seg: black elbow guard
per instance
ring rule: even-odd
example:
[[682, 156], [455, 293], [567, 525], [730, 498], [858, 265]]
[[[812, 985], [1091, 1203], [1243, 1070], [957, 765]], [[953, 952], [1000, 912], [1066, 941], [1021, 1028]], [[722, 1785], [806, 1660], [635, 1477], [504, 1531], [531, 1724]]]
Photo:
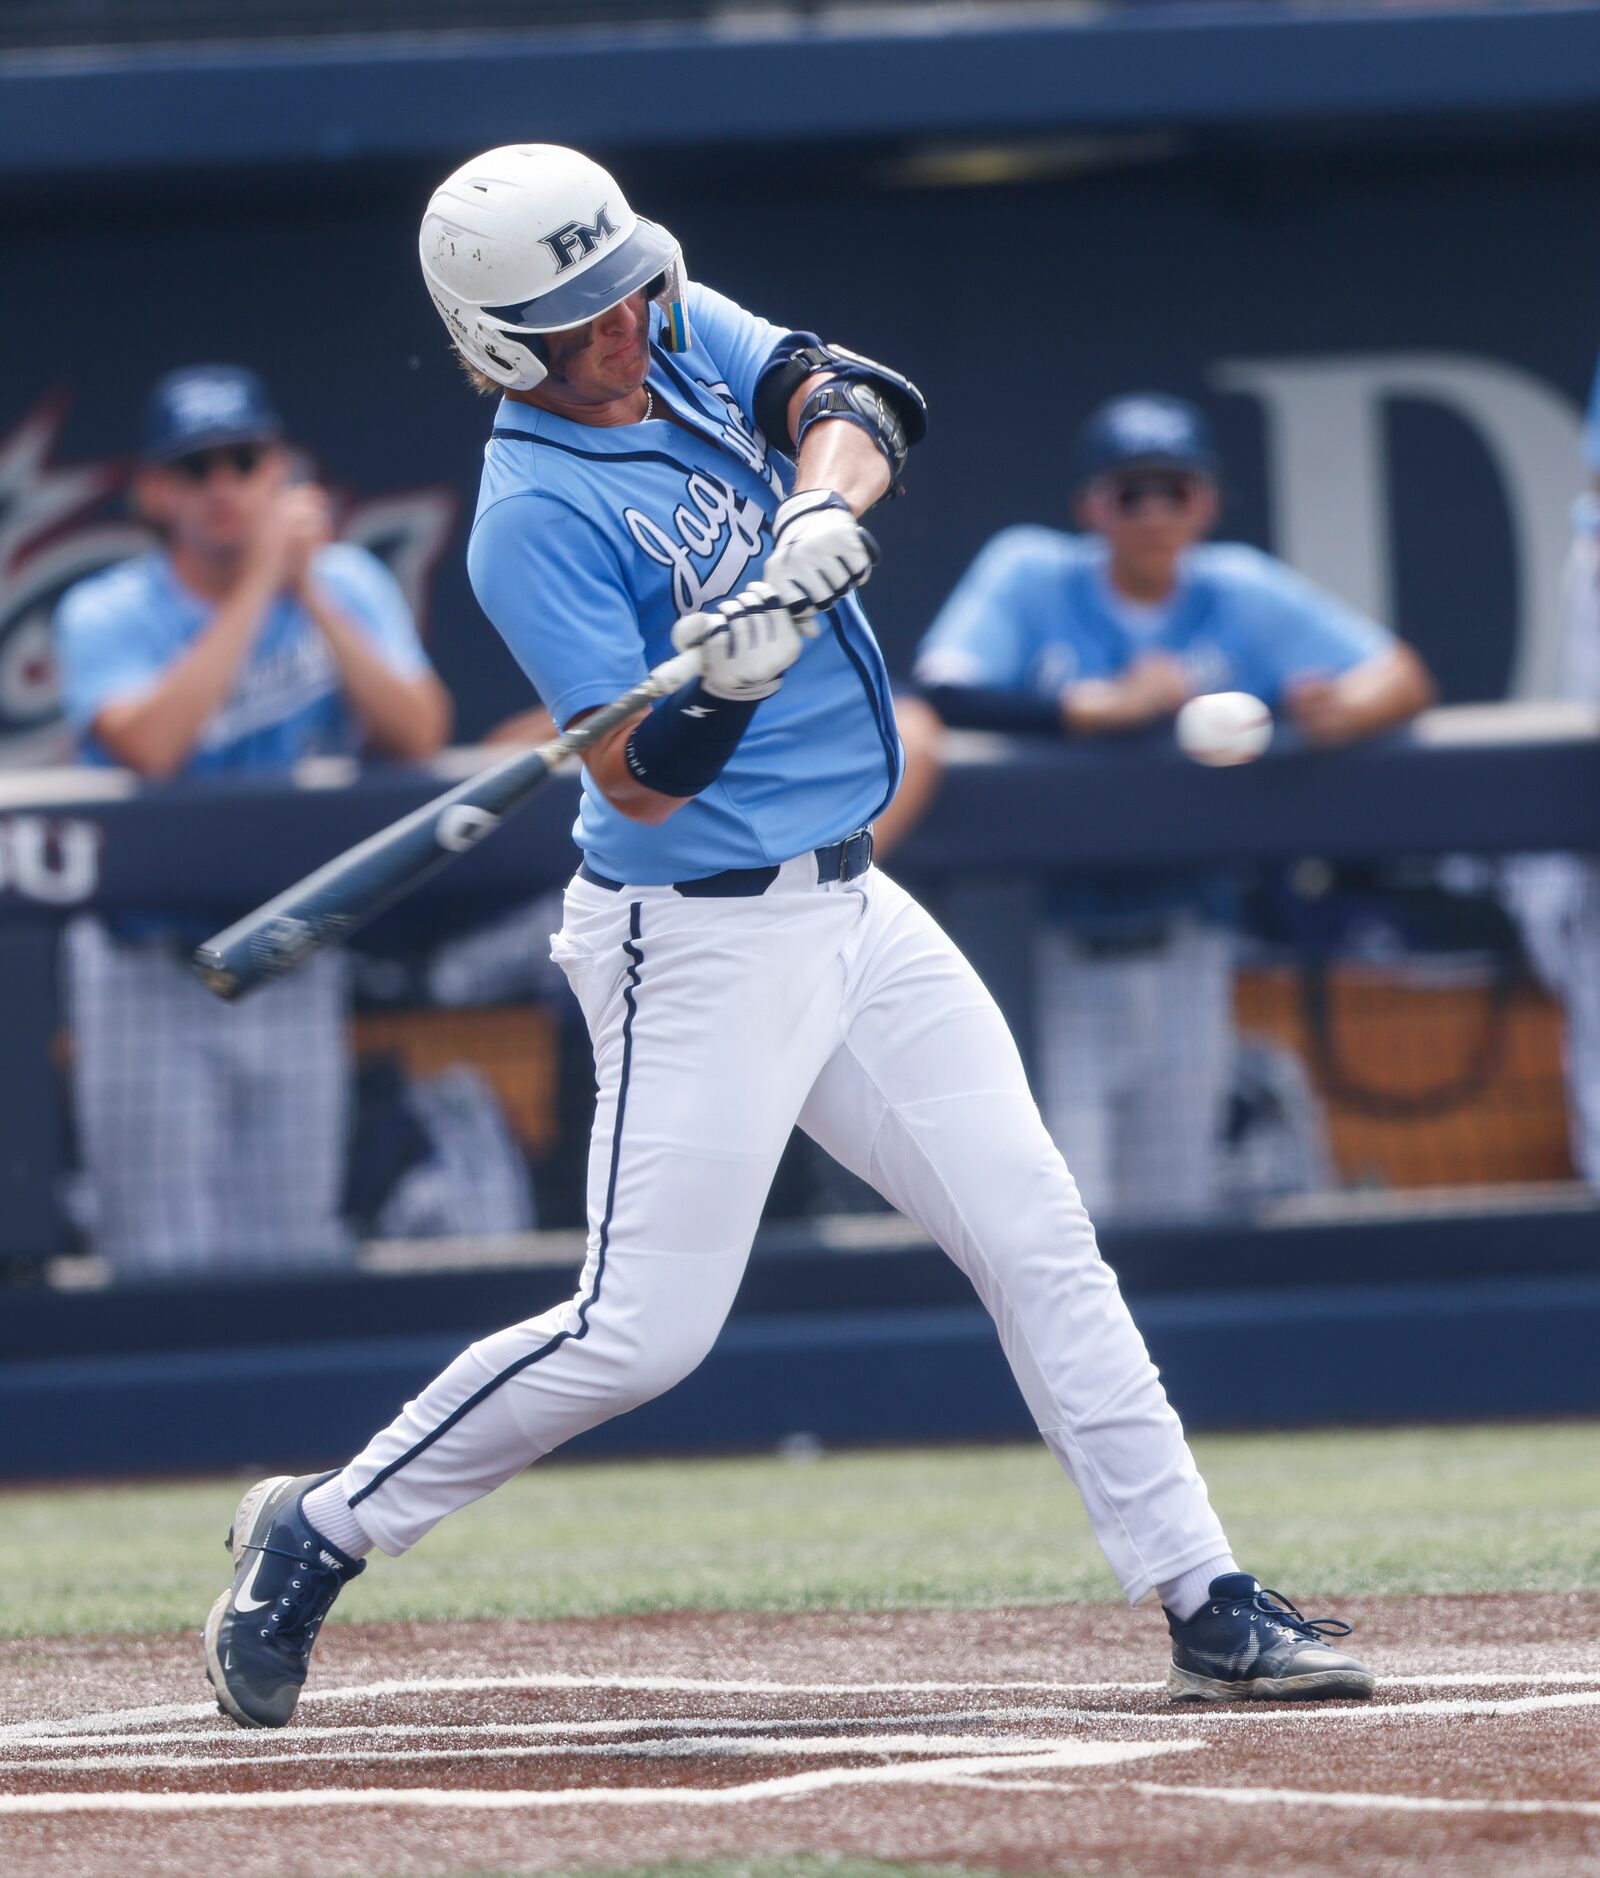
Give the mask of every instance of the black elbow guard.
[[901, 494], [901, 479], [909, 451], [909, 438], [896, 410], [874, 384], [859, 380], [834, 379], [816, 387], [804, 400], [796, 425], [796, 447], [800, 446], [812, 425], [825, 419], [841, 419], [855, 424], [869, 435], [885, 457], [890, 469], [890, 496]]
[[927, 404], [919, 389], [903, 375], [840, 346], [806, 344], [793, 350], [770, 366], [760, 381], [755, 402], [755, 419], [768, 438], [787, 439], [787, 409], [794, 392], [807, 378], [824, 371], [831, 373], [829, 383], [812, 392], [802, 408], [793, 442], [796, 451], [809, 424], [831, 416], [854, 422], [872, 436], [889, 462], [895, 494], [909, 449], [924, 438], [927, 428]]

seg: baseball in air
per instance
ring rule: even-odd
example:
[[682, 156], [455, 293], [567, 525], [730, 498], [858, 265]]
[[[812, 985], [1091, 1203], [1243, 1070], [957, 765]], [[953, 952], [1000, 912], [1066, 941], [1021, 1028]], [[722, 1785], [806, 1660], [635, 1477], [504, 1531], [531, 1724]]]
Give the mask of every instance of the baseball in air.
[[1194, 761], [1213, 766], [1228, 766], [1248, 762], [1260, 756], [1271, 742], [1273, 727], [1272, 713], [1261, 700], [1245, 692], [1231, 691], [1195, 696], [1181, 707], [1174, 722], [1177, 744]]

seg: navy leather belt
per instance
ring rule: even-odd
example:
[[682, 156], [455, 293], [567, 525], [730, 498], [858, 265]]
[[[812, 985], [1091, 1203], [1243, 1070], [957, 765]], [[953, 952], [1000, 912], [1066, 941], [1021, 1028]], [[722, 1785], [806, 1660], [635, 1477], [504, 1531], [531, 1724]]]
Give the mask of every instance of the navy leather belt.
[[[754, 897], [765, 893], [780, 874], [778, 865], [746, 869], [732, 869], [707, 876], [671, 883], [675, 891], [686, 898]], [[871, 827], [855, 831], [843, 841], [815, 849], [818, 884], [855, 879], [872, 865], [873, 837]], [[621, 891], [626, 884], [599, 873], [584, 860], [577, 870], [579, 878], [608, 891]]]

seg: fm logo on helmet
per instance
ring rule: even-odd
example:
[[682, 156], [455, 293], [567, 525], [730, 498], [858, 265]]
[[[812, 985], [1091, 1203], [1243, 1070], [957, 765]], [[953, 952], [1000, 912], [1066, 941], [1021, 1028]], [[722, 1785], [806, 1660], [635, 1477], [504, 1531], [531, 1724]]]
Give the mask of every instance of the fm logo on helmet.
[[557, 271], [563, 271], [591, 253], [597, 245], [616, 234], [609, 218], [609, 204], [602, 204], [591, 223], [586, 225], [576, 220], [570, 221], [540, 239], [550, 250], [555, 260]]

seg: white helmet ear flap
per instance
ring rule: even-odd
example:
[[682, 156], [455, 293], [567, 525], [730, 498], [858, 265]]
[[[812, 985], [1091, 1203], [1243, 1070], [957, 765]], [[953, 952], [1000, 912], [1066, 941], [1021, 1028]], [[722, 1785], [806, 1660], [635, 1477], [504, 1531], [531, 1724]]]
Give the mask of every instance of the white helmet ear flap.
[[485, 361], [480, 368], [510, 391], [527, 391], [536, 388], [547, 377], [547, 367], [535, 335], [514, 333], [478, 320], [475, 325], [479, 348]]
[[450, 301], [430, 287], [430, 296], [460, 354], [478, 371], [510, 391], [532, 390], [548, 376], [545, 362], [531, 344], [532, 334], [519, 337], [485, 321], [477, 308]]

